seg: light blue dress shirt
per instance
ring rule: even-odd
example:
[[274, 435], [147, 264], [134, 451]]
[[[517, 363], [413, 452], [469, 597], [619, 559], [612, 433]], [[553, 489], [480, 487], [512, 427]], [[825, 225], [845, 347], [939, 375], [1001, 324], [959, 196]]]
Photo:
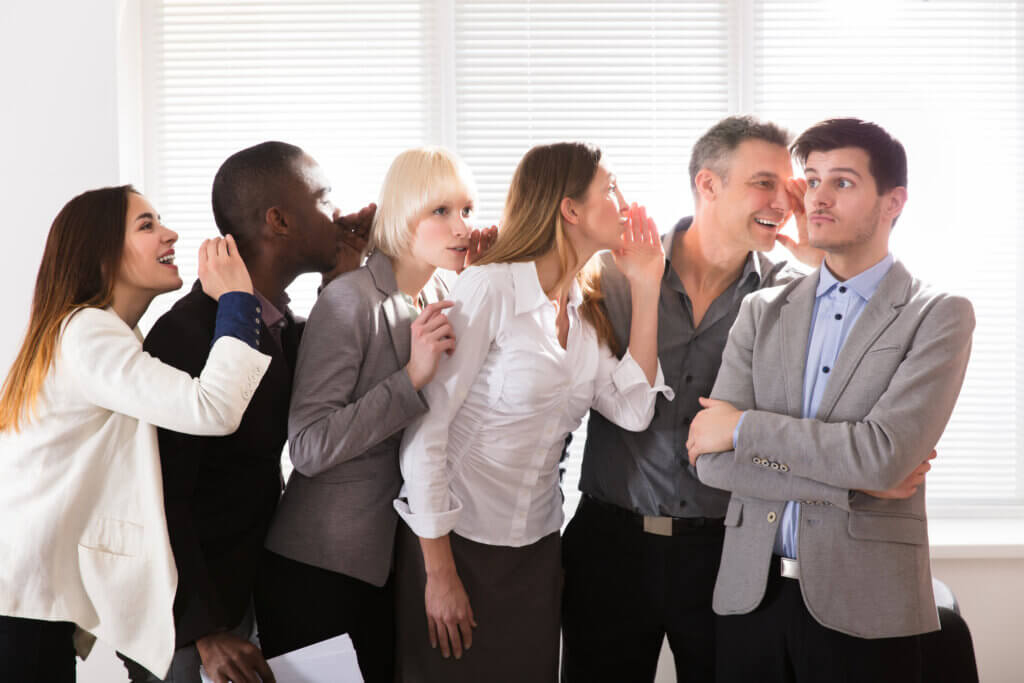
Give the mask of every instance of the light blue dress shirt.
[[[893, 264], [893, 256], [888, 254], [879, 263], [844, 282], [840, 282], [823, 264], [820, 272], [807, 348], [803, 389], [803, 418], [816, 417], [832, 369], [851, 329]], [[774, 546], [775, 554], [797, 559], [800, 504], [789, 500], [782, 515]]]
[[[877, 264], [844, 282], [839, 281], [824, 265], [820, 268], [819, 278], [807, 347], [803, 388], [803, 417], [812, 419], [816, 416], [828, 381], [840, 352], [851, 329], [895, 261], [890, 253]], [[789, 500], [782, 515], [772, 552], [783, 557], [797, 558], [800, 503]], [[734, 447], [742, 422], [742, 415], [734, 434]]]

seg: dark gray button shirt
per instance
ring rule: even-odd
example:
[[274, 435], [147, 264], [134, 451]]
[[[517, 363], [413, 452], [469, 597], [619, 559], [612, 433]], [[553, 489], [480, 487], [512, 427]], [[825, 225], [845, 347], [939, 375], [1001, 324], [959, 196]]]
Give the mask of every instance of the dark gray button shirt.
[[[694, 330], [692, 304], [670, 262], [666, 266], [661, 287], [658, 315], [658, 353], [665, 380], [677, 394], [673, 402], [658, 395], [654, 418], [647, 430], [639, 433], [622, 430], [595, 411], [590, 412], [579, 490], [598, 499], [646, 515], [685, 517], [724, 517], [729, 493], [701, 484], [689, 468], [685, 446], [690, 422], [700, 408], [697, 397], [710, 395], [720, 365], [722, 353], [743, 297], [758, 289], [788, 282], [803, 273], [783, 263], [774, 263], [761, 253], [751, 253], [739, 278], [715, 300]], [[607, 310], [621, 349], [627, 348], [631, 317], [629, 284], [606, 254], [602, 284]], [[671, 256], [673, 240], [690, 226], [693, 217], [686, 217], [662, 238], [666, 256]]]

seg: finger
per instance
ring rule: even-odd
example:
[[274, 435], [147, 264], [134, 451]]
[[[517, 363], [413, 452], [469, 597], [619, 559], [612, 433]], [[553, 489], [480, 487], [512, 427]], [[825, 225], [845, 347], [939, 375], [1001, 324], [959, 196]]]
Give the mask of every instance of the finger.
[[776, 241], [782, 245], [785, 249], [792, 250], [796, 247], [796, 242], [791, 238], [779, 232], [776, 236]]
[[438, 646], [438, 639], [435, 621], [428, 617], [427, 622], [428, 634], [428, 638], [432, 649], [436, 649]]
[[228, 234], [224, 240], [224, 244], [225, 254], [228, 258], [234, 256], [237, 252], [237, 248], [234, 239], [232, 235]]
[[929, 460], [933, 459], [937, 457], [937, 450], [933, 449], [930, 455], [928, 456], [927, 460]]
[[458, 625], [464, 647], [467, 650], [471, 648], [472, 644], [472, 627], [467, 619], [463, 621]]
[[276, 683], [276, 679], [271, 669], [262, 655], [258, 655], [258, 661], [254, 662], [254, 667], [263, 683]]
[[413, 324], [422, 327], [436, 314], [454, 305], [454, 303], [445, 299], [444, 301], [435, 302], [427, 305], [421, 312]]
[[438, 314], [431, 320], [429, 329], [424, 330], [423, 334], [426, 339], [440, 339], [454, 334], [453, 329], [447, 319], [443, 314]]
[[447, 327], [449, 332], [451, 331], [449, 322], [444, 314], [439, 312], [421, 326], [422, 332], [425, 338], [439, 338], [444, 335], [439, 333], [440, 329]]
[[644, 225], [646, 221], [646, 209], [642, 206], [638, 206], [638, 220], [633, 225], [632, 237], [634, 242], [642, 242], [644, 231]]
[[718, 403], [718, 401], [707, 397], [699, 397], [699, 401], [700, 405], [706, 408], [709, 408]]
[[229, 661], [222, 670], [223, 674], [226, 676], [226, 680], [232, 683], [258, 683], [258, 681], [254, 681], [253, 677], [251, 676], [241, 668], [233, 661]]
[[451, 656], [452, 648], [451, 646], [447, 629], [444, 623], [440, 621], [437, 621], [436, 625], [438, 637], [438, 641], [442, 656], [447, 659]]
[[661, 242], [658, 228], [653, 218], [648, 218], [648, 225], [650, 232], [651, 245], [657, 248], [661, 249]]
[[463, 652], [463, 647], [461, 637], [459, 631], [457, 622], [446, 624], [446, 629], [451, 645], [452, 653], [456, 659], [461, 659]]

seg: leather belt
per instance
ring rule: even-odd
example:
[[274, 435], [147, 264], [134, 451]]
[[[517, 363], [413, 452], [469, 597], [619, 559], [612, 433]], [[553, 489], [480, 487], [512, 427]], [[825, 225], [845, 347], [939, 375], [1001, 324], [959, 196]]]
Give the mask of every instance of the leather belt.
[[800, 567], [797, 559], [789, 558], [780, 556], [780, 574], [783, 578], [787, 578], [796, 580], [800, 580]]
[[627, 520], [647, 533], [664, 536], [680, 535], [696, 529], [723, 527], [724, 518], [654, 516], [642, 515], [614, 504], [599, 500], [587, 494], [583, 494], [582, 499], [588, 503], [592, 504]]

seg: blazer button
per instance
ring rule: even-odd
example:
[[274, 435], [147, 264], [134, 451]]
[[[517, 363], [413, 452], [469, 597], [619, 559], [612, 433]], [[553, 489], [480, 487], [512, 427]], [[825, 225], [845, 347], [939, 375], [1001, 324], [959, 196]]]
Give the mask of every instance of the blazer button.
[[777, 517], [776, 512], [772, 511], [767, 514], [767, 520], [769, 523], [773, 523], [776, 521]]
[[779, 468], [781, 472], [788, 472], [789, 470], [788, 466], [784, 464], [781, 464]]
[[761, 459], [758, 457], [756, 456], [752, 458], [752, 462], [757, 465], [761, 464]]
[[779, 470], [780, 468], [779, 464], [774, 462], [770, 464], [772, 470]]

